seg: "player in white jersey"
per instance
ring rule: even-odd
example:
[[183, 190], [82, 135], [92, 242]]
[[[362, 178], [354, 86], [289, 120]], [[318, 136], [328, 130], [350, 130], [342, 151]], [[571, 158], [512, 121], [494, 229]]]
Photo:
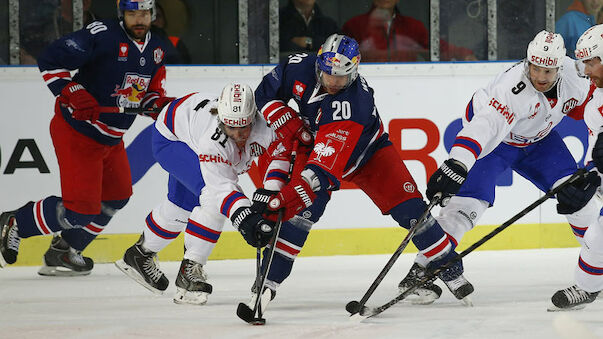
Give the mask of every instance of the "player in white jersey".
[[[552, 129], [567, 115], [580, 119], [591, 88], [588, 80], [579, 76], [572, 59], [566, 57], [563, 39], [559, 34], [542, 31], [528, 44], [527, 58], [501, 73], [485, 87], [476, 91], [468, 105], [463, 120], [463, 127], [456, 138], [447, 160], [441, 166], [429, 179], [426, 194], [429, 200], [437, 193], [442, 193], [444, 205], [436, 219], [456, 244], [466, 232], [473, 228], [488, 207], [494, 204], [496, 178], [509, 167], [530, 181], [543, 191], [547, 191], [562, 182], [577, 170], [576, 162], [558, 133]], [[592, 195], [568, 198], [567, 190], [571, 190], [571, 186], [557, 195], [559, 214], [565, 214], [572, 228], [584, 229], [594, 222], [598, 211]], [[584, 182], [575, 183], [579, 186], [598, 179], [595, 173], [591, 173]], [[416, 260], [419, 265], [425, 260], [419, 255]]]
[[[247, 242], [254, 247], [264, 247], [273, 235], [273, 225], [252, 208], [250, 200], [244, 195], [238, 183], [238, 176], [250, 168], [254, 159], [265, 153], [275, 138], [274, 134], [257, 112], [252, 89], [246, 85], [235, 83], [224, 88], [219, 99], [208, 95], [193, 93], [175, 100], [161, 112], [156, 122], [153, 137], [153, 154], [163, 168], [169, 172], [168, 193], [167, 198], [150, 212], [146, 219], [146, 226], [138, 242], [127, 250], [124, 255], [116, 264], [123, 272], [153, 292], [161, 293], [168, 287], [169, 281], [154, 263], [155, 254], [177, 237], [182, 230], [187, 229], [184, 236], [185, 252], [176, 281], [177, 291], [174, 299], [175, 303], [204, 304], [212, 290], [203, 268], [220, 235], [226, 218], [230, 218], [234, 227], [240, 231]], [[275, 157], [268, 167], [267, 178], [273, 170], [286, 173], [288, 162]], [[285, 180], [266, 180], [264, 186], [278, 191]]]
[[[594, 301], [599, 293], [603, 288], [603, 216], [599, 216], [598, 222], [585, 229], [580, 235], [583, 239], [582, 246], [575, 271], [575, 280], [576, 284], [565, 289], [557, 291], [551, 298], [553, 305], [548, 310], [560, 310], [584, 308], [586, 304]], [[584, 120], [589, 130], [589, 149], [586, 160], [592, 159], [599, 172], [603, 174], [603, 63], [603, 25], [598, 25], [590, 28], [579, 38], [575, 52], [578, 62], [583, 63], [585, 73], [597, 87], [593, 94], [593, 98], [587, 103], [584, 112]], [[603, 215], [603, 210], [599, 213]]]

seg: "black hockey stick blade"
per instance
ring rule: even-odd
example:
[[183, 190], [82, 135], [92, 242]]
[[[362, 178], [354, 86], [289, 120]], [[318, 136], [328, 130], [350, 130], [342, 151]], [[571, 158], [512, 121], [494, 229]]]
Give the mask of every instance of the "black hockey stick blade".
[[365, 318], [376, 316], [407, 297], [417, 288], [435, 276], [440, 272], [450, 267], [455, 263], [476, 249], [511, 225], [547, 200], [555, 195], [566, 186], [584, 177], [592, 166], [588, 166], [585, 168], [580, 168], [569, 178], [556, 187], [552, 189], [528, 206], [469, 247], [460, 253], [452, 259], [440, 267], [427, 274], [419, 281], [405, 291], [381, 306], [373, 308], [365, 307], [360, 309], [359, 315]]
[[365, 309], [364, 305], [377, 288], [384, 278], [387, 273], [388, 273], [413, 237], [416, 231], [428, 218], [432, 209], [441, 201], [441, 194], [439, 193], [434, 196], [425, 210], [416, 223], [410, 227], [408, 233], [399, 246], [394, 252], [386, 264], [362, 297], [360, 301], [351, 301], [346, 305], [346, 309], [350, 314], [352, 316], [364, 309]]
[[266, 321], [264, 318], [257, 318], [256, 319], [254, 310], [252, 310], [247, 304], [240, 302], [237, 308], [237, 312], [236, 313], [239, 318], [248, 323], [254, 325], [264, 325]]

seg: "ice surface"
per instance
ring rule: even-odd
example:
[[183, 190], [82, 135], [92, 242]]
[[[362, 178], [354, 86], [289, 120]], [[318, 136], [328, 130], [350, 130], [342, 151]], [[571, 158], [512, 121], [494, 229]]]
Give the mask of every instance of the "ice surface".
[[[0, 270], [0, 338], [262, 338], [477, 338], [562, 338], [603, 337], [603, 303], [601, 298], [580, 311], [550, 313], [545, 311], [555, 290], [571, 286], [579, 248], [570, 249], [495, 251], [474, 252], [465, 258], [465, 275], [477, 288], [472, 297], [474, 308], [463, 307], [439, 281], [445, 292], [433, 305], [419, 306], [403, 301], [378, 316], [360, 323], [351, 321], [344, 307], [347, 302], [360, 299], [390, 256], [381, 255], [361, 256], [306, 257], [298, 258], [291, 276], [279, 289], [276, 297], [265, 314], [266, 326], [251, 326], [240, 320], [235, 313], [238, 302], [248, 300], [255, 272], [255, 260], [210, 261], [206, 267], [214, 290], [205, 306], [176, 305], [172, 301], [178, 262], [162, 262], [161, 266], [171, 282], [165, 295], [157, 297], [124, 275], [112, 264], [98, 264], [88, 277], [42, 277], [37, 275], [37, 267], [8, 267]], [[396, 295], [398, 283], [411, 265], [414, 255], [406, 254], [401, 257], [367, 304], [376, 307]]]

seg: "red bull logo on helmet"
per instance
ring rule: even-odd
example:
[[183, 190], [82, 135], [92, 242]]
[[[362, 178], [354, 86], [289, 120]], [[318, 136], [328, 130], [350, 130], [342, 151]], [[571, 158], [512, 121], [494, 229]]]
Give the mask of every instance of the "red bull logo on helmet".
[[558, 58], [545, 57], [541, 57], [534, 55], [532, 55], [530, 61], [533, 64], [538, 66], [549, 67], [557, 67], [558, 59]]

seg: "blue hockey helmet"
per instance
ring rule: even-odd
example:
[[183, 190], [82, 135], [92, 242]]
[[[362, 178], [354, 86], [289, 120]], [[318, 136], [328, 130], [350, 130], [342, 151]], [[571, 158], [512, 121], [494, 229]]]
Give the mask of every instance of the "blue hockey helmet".
[[124, 11], [129, 10], [150, 10], [151, 14], [151, 20], [154, 21], [156, 17], [155, 0], [117, 0], [117, 15], [120, 20], [123, 20]]
[[361, 57], [359, 49], [359, 44], [352, 38], [344, 35], [334, 34], [327, 38], [318, 51], [315, 67], [317, 79], [322, 83], [322, 73], [338, 76], [347, 76], [347, 81], [344, 88], [349, 86], [358, 76], [358, 67]]

